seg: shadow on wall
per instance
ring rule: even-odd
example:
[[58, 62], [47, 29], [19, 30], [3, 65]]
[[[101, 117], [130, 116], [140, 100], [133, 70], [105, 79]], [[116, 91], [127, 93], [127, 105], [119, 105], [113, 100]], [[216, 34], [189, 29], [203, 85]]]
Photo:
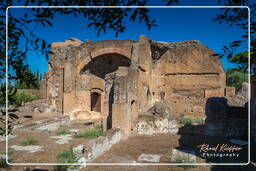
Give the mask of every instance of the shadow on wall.
[[[207, 163], [248, 163], [248, 128], [248, 112], [246, 103], [245, 107], [231, 106], [227, 105], [227, 99], [222, 97], [212, 97], [207, 100], [206, 107], [206, 119], [204, 124], [200, 125], [188, 124], [181, 127], [178, 132], [181, 136], [179, 140], [179, 145], [176, 149], [187, 154], [191, 154], [200, 158], [204, 158]], [[232, 170], [254, 170], [256, 167], [251, 164], [244, 166], [212, 166], [211, 170], [230, 170], [232, 167]], [[251, 161], [255, 161], [255, 150], [251, 150]], [[228, 147], [234, 147], [234, 146], [238, 147], [237, 150], [228, 151]], [[251, 149], [255, 149], [255, 145], [252, 145]], [[198, 163], [201, 163], [205, 161], [195, 161]], [[222, 146], [224, 150], [223, 152], [221, 149]], [[211, 149], [209, 148], [214, 148], [218, 150]]]
[[109, 106], [109, 110], [107, 120], [107, 129], [111, 129], [112, 127], [112, 105], [114, 101], [114, 82], [110, 90], [109, 95], [109, 101], [108, 99]]

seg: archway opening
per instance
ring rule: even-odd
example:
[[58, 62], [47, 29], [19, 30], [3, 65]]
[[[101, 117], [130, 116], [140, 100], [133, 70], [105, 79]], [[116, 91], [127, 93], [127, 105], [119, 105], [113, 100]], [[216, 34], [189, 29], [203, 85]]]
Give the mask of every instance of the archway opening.
[[92, 93], [91, 94], [91, 111], [101, 112], [101, 94], [97, 93], [98, 92], [94, 92]]
[[130, 59], [120, 54], [114, 53], [109, 53], [107, 54], [101, 55], [94, 58], [81, 70], [80, 74], [92, 74], [104, 79], [106, 74], [111, 73], [117, 70], [119, 69], [117, 68], [121, 66], [124, 67], [129, 67], [131, 63]]

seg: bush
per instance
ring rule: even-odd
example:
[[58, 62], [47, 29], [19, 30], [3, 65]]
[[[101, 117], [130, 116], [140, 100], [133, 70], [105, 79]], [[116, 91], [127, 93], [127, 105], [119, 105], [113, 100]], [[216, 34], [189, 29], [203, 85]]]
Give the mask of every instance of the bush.
[[59, 135], [65, 135], [70, 133], [70, 131], [66, 129], [59, 129], [56, 134]]
[[80, 133], [76, 135], [75, 134], [75, 138], [96, 138], [100, 136], [104, 136], [106, 135], [104, 131], [103, 133], [103, 130], [95, 129], [97, 130], [88, 130]]
[[244, 82], [248, 82], [248, 75], [244, 73], [243, 72], [236, 69], [229, 69], [228, 71], [227, 69], [226, 76], [226, 82], [227, 86], [235, 87], [237, 91], [238, 90], [241, 89], [242, 85]]
[[191, 125], [192, 123], [192, 118], [181, 118], [180, 123], [186, 125]]
[[[189, 157], [180, 155], [177, 155], [174, 160], [174, 163], [195, 163], [195, 161], [190, 159]], [[179, 165], [180, 167], [185, 168], [193, 168], [197, 166], [193, 165]]]
[[27, 102], [32, 102], [30, 101], [36, 100], [38, 99], [37, 95], [27, 93], [19, 92], [15, 94], [14, 99], [14, 105], [20, 106]]
[[38, 140], [37, 140], [32, 137], [27, 137], [26, 139], [20, 142], [20, 145], [24, 146], [33, 145], [38, 145]]
[[[57, 156], [57, 159], [58, 163], [76, 163], [78, 162], [78, 158], [76, 156], [73, 152], [72, 148], [69, 149], [59, 153]], [[58, 166], [57, 167], [57, 171], [66, 171], [70, 168], [74, 169], [79, 167], [80, 166], [64, 165], [60, 165]]]

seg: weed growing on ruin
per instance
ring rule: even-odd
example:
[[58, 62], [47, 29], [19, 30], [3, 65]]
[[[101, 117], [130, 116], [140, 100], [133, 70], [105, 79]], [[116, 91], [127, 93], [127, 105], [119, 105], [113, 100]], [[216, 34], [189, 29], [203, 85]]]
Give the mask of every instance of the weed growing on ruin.
[[191, 125], [193, 120], [191, 119], [193, 118], [181, 118], [180, 123], [186, 125]]
[[97, 129], [103, 129], [103, 125], [101, 124], [97, 124], [99, 125], [95, 125], [94, 128]]
[[196, 118], [192, 121], [195, 123], [199, 125], [203, 125], [204, 123], [204, 119], [198, 118]]
[[4, 135], [6, 133], [6, 129], [5, 126], [0, 126], [0, 135]]
[[88, 130], [80, 133], [76, 135], [75, 134], [75, 138], [96, 138], [100, 136], [105, 136], [106, 134], [107, 133], [103, 132], [103, 130], [96, 129], [94, 130]]
[[[174, 163], [195, 163], [195, 160], [190, 159], [188, 156], [177, 155], [174, 160]], [[193, 168], [197, 166], [193, 165], [179, 165], [179, 167], [186, 168]]]
[[[6, 161], [5, 155], [7, 154], [5, 152], [1, 152], [0, 155], [0, 168], [8, 168], [9, 166]], [[8, 158], [8, 162], [11, 163], [9, 162], [13, 162], [13, 159], [10, 159], [10, 155]], [[9, 155], [13, 152], [11, 149], [8, 149], [8, 151]]]
[[33, 145], [38, 145], [38, 140], [34, 139], [36, 138], [31, 137], [27, 137], [27, 138], [20, 142], [20, 145], [24, 146]]
[[[0, 168], [7, 168], [8, 166], [8, 165], [4, 156], [5, 156], [5, 153], [0, 153]], [[3, 155], [3, 156], [2, 157], [2, 155]]]
[[[70, 148], [62, 152], [58, 153], [57, 158], [58, 163], [76, 163], [78, 162], [78, 158], [77, 157], [73, 152], [72, 148]], [[70, 169], [76, 169], [80, 166], [64, 165], [58, 165], [60, 166], [56, 166], [56, 170], [59, 171], [68, 171]]]
[[60, 129], [55, 133], [58, 135], [65, 135], [70, 133], [70, 131], [66, 129]]

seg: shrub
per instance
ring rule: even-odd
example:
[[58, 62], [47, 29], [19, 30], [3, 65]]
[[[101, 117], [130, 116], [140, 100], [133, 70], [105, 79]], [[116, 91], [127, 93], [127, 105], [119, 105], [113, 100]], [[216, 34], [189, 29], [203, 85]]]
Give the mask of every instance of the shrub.
[[20, 142], [20, 145], [26, 146], [31, 145], [38, 145], [38, 140], [37, 140], [32, 137], [27, 137], [27, 138]]
[[75, 138], [96, 138], [100, 136], [104, 136], [106, 135], [104, 131], [103, 133], [103, 130], [95, 129], [97, 130], [87, 130], [76, 135], [75, 134]]
[[[73, 152], [72, 148], [66, 150], [62, 152], [61, 152], [57, 155], [57, 159], [58, 163], [76, 163], [78, 162], [78, 158], [77, 157]], [[64, 165], [60, 165], [58, 166], [57, 167], [57, 171], [67, 171], [69, 168], [74, 169], [79, 167], [80, 166]]]
[[192, 123], [192, 118], [181, 118], [180, 123], [186, 125], [191, 125]]
[[248, 75], [243, 72], [236, 69], [229, 69], [228, 71], [227, 69], [226, 76], [226, 82], [227, 86], [231, 86], [236, 88], [236, 90], [238, 90], [243, 86], [241, 85], [245, 82], [248, 82]]
[[66, 129], [59, 129], [56, 134], [59, 135], [65, 135], [70, 133], [70, 131]]
[[27, 102], [30, 102], [34, 100], [38, 99], [37, 95], [32, 94], [28, 93], [19, 92], [15, 94], [14, 99], [14, 105], [20, 106]]
[[[177, 155], [174, 160], [174, 163], [195, 163], [195, 161], [190, 159], [188, 156]], [[192, 165], [179, 165], [180, 167], [185, 168], [193, 168], [197, 166]]]

